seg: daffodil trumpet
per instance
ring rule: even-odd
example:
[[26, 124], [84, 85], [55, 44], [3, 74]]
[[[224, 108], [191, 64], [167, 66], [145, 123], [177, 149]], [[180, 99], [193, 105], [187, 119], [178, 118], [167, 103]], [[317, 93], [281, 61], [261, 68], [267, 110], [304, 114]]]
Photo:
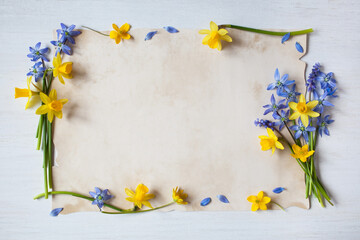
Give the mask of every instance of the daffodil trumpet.
[[[246, 27], [242, 26], [235, 25], [229, 24], [221, 24], [223, 25], [218, 25], [219, 29], [226, 28], [231, 28], [246, 31], [258, 33], [262, 34], [279, 36], [283, 36], [289, 32], [273, 31], [259, 29]], [[307, 34], [313, 32], [313, 29], [311, 28], [307, 29], [298, 31], [294, 31], [290, 32], [290, 35], [291, 36]]]

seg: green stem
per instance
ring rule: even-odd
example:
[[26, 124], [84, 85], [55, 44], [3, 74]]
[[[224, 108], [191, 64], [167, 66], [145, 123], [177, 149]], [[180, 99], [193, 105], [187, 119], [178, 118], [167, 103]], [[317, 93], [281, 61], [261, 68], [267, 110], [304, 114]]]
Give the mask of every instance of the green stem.
[[47, 161], [47, 150], [48, 152], [47, 143], [47, 122], [49, 121], [45, 120], [43, 124], [44, 125], [43, 138], [42, 143], [43, 141], [43, 160], [44, 178], [45, 195], [45, 199], [49, 198], [48, 197], [48, 187], [47, 170], [48, 170], [47, 167], [48, 162]]
[[[72, 192], [66, 191], [51, 191], [47, 193], [50, 195], [69, 195], [84, 199], [91, 201], [92, 201], [95, 199], [84, 195]], [[104, 203], [104, 206], [108, 207], [117, 211], [126, 211], [122, 209], [109, 204]], [[45, 193], [43, 193], [36, 195], [34, 198], [34, 200], [41, 198], [45, 196]]]
[[40, 150], [40, 145], [42, 140], [42, 136], [43, 122], [44, 115], [41, 115], [39, 121], [38, 130], [37, 137], [38, 139], [37, 146], [36, 150]]
[[145, 210], [133, 211], [128, 211], [116, 212], [112, 212], [102, 211], [102, 213], [107, 214], [123, 214], [138, 213], [147, 212], [157, 210], [168, 206], [173, 204], [174, 203], [176, 202], [170, 202], [170, 203], [163, 205], [159, 207], [149, 209]]
[[[228, 24], [222, 24], [224, 25], [219, 25], [219, 28], [230, 28], [242, 30], [252, 32], [258, 33], [265, 34], [269, 35], [282, 36], [288, 33], [289, 33], [289, 32], [284, 32], [271, 31], [258, 29], [246, 27], [234, 25]], [[295, 31], [291, 32], [290, 33], [290, 34], [291, 36], [307, 34], [308, 33], [313, 32], [313, 29], [311, 28], [309, 29], [302, 30], [298, 31]]]
[[101, 32], [86, 26], [80, 26], [82, 27], [90, 30], [105, 36], [110, 36], [107, 34], [105, 34]]
[[271, 201], [270, 203], [277, 205], [278, 207], [284, 211], [286, 210], [279, 204], [275, 202]]
[[48, 176], [49, 188], [52, 189], [52, 122], [51, 124], [48, 120], [47, 122], [48, 128]]

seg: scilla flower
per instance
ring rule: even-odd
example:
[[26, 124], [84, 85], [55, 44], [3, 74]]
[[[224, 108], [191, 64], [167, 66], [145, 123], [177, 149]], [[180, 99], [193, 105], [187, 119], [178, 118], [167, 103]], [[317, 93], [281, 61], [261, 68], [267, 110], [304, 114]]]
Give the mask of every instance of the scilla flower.
[[315, 127], [311, 126], [309, 126], [305, 127], [302, 122], [300, 118], [298, 122], [300, 124], [296, 125], [293, 125], [289, 128], [294, 131], [295, 131], [295, 135], [294, 136], [296, 140], [302, 136], [303, 136], [306, 142], [309, 142], [309, 138], [308, 136], [309, 132], [313, 132], [317, 129]]
[[61, 57], [59, 53], [57, 56], [53, 58], [53, 64], [54, 68], [53, 71], [53, 75], [54, 77], [58, 77], [60, 82], [63, 84], [65, 84], [63, 77], [64, 78], [71, 79], [72, 77], [72, 62], [68, 62], [62, 63]]
[[150, 208], [153, 208], [148, 200], [149, 200], [155, 197], [155, 195], [153, 194], [148, 194], [149, 190], [144, 184], [139, 184], [137, 187], [135, 192], [127, 188], [125, 188], [125, 192], [129, 197], [126, 198], [126, 201], [127, 200], [134, 203], [134, 205], [141, 209], [142, 207], [142, 205], [144, 205]]
[[115, 40], [116, 44], [118, 44], [120, 43], [122, 39], [126, 40], [131, 38], [131, 35], [127, 33], [130, 29], [130, 25], [128, 23], [124, 23], [120, 28], [115, 24], [112, 24], [112, 26], [114, 30], [110, 32], [110, 38]]
[[326, 115], [324, 118], [318, 117], [317, 122], [317, 124], [319, 128], [319, 133], [322, 138], [323, 131], [326, 135], [330, 136], [329, 130], [328, 130], [327, 126], [335, 121], [330, 119], [330, 115]]
[[315, 112], [311, 109], [315, 108], [318, 103], [318, 101], [314, 100], [307, 103], [303, 94], [301, 94], [299, 98], [299, 102], [298, 103], [294, 102], [289, 102], [289, 107], [294, 111], [290, 117], [289, 118], [291, 121], [300, 117], [302, 122], [306, 128], [309, 124], [309, 117], [317, 117], [321, 114]]
[[262, 191], [260, 191], [257, 196], [252, 195], [247, 198], [248, 201], [252, 203], [251, 211], [256, 211], [259, 209], [263, 210], [267, 210], [267, 204], [271, 202], [271, 198], [266, 196], [264, 196], [264, 192]]
[[220, 52], [222, 49], [221, 39], [227, 42], [232, 42], [232, 38], [228, 35], [228, 31], [224, 29], [219, 29], [218, 25], [212, 21], [210, 23], [210, 30], [206, 29], [200, 30], [199, 33], [202, 34], [207, 34], [207, 36], [205, 36], [202, 42], [204, 45], [208, 45], [210, 48], [215, 49], [215, 48], [219, 50]]
[[27, 77], [27, 89], [23, 89], [15, 88], [15, 99], [18, 98], [23, 97], [27, 97], [28, 99], [27, 104], [26, 102], [25, 111], [29, 106], [31, 97], [34, 95], [39, 94], [38, 92], [33, 92], [30, 88], [31, 82], [31, 78], [33, 77]]
[[35, 82], [36, 82], [43, 77], [45, 69], [42, 65], [42, 62], [38, 62], [34, 64], [34, 66], [29, 70], [31, 71], [27, 73], [27, 76], [33, 76], [35, 78]]
[[283, 109], [287, 107], [283, 104], [285, 101], [285, 99], [280, 100], [277, 105], [275, 99], [275, 98], [273, 94], [272, 93], [271, 100], [271, 104], [264, 105], [263, 108], [267, 108], [264, 113], [264, 115], [266, 115], [271, 112], [273, 112], [273, 117], [275, 113], [276, 114], [277, 111]]
[[282, 144], [278, 141], [278, 138], [270, 128], [267, 128], [267, 132], [269, 136], [264, 136], [266, 135], [260, 136], [258, 137], [262, 140], [260, 140], [261, 150], [266, 151], [270, 149], [272, 149], [272, 155], [274, 152], [276, 147], [277, 148], [283, 150], [284, 148]]
[[333, 76], [333, 73], [331, 72], [327, 74], [320, 72], [318, 76], [317, 75], [316, 80], [320, 82], [322, 90], [330, 87], [332, 89], [336, 87], [336, 81]]
[[104, 202], [112, 198], [113, 196], [109, 194], [108, 189], [102, 190], [96, 187], [95, 188], [95, 192], [91, 192], [90, 190], [89, 194], [95, 199], [92, 203], [93, 205], [97, 205], [100, 209], [104, 206]]
[[58, 40], [59, 38], [61, 42], [64, 43], [67, 41], [68, 41], [73, 44], [75, 44], [75, 41], [73, 37], [77, 36], [82, 33], [79, 31], [74, 31], [75, 27], [75, 25], [71, 25], [68, 27], [64, 24], [62, 23], [60, 24], [62, 29], [58, 29], [57, 31], [58, 35]]
[[36, 114], [40, 115], [47, 114], [48, 119], [50, 123], [53, 121], [54, 115], [61, 120], [62, 116], [62, 111], [63, 105], [67, 103], [69, 99], [63, 99], [57, 100], [57, 94], [55, 89], [52, 89], [49, 95], [49, 96], [41, 92], [40, 97], [44, 105], [40, 106], [36, 111]]
[[61, 51], [68, 55], [71, 55], [72, 53], [72, 51], [70, 47], [64, 43], [58, 40], [59, 41], [51, 41], [50, 43], [56, 47], [56, 50], [55, 55], [56, 57], [58, 53], [61, 53]]
[[36, 61], [40, 59], [45, 60], [43, 61], [49, 62], [49, 60], [43, 55], [49, 51], [49, 48], [45, 48], [41, 49], [40, 50], [41, 42], [38, 42], [35, 46], [34, 48], [30, 47], [29, 46], [30, 53], [26, 56], [32, 59], [30, 60], [32, 61]]
[[173, 201], [177, 203], [178, 204], [180, 204], [185, 205], [189, 203], [185, 201], [188, 196], [185, 192], [184, 194], [184, 190], [181, 190], [181, 189], [177, 187], [173, 189], [173, 193], [172, 195]]
[[267, 90], [270, 90], [277, 89], [277, 93], [280, 97], [280, 94], [284, 91], [289, 91], [288, 86], [294, 83], [296, 81], [294, 80], [288, 80], [288, 74], [284, 74], [280, 79], [280, 74], [278, 69], [276, 69], [274, 75], [275, 82], [268, 85]]
[[293, 84], [291, 89], [287, 88], [284, 89], [285, 91], [278, 93], [278, 96], [283, 97], [285, 97], [286, 101], [286, 105], [287, 104], [290, 102], [296, 102], [297, 100], [297, 96], [301, 95], [300, 94], [300, 93], [295, 91], [296, 87], [296, 84]]
[[303, 162], [306, 162], [308, 157], [312, 156], [313, 155], [315, 151], [314, 150], [310, 151], [308, 151], [308, 146], [307, 144], [301, 147], [295, 144], [293, 144], [292, 147], [294, 154], [291, 154], [292, 157], [299, 159]]
[[326, 100], [326, 98], [328, 95], [329, 94], [325, 91], [323, 95], [319, 96], [319, 95], [315, 90], [313, 93], [314, 97], [315, 98], [313, 99], [318, 101], [318, 105], [314, 108], [314, 111], [316, 111], [322, 114], [324, 110], [324, 106], [334, 106], [333, 104]]
[[281, 131], [285, 125], [289, 120], [288, 115], [289, 117], [289, 111], [290, 113], [289, 109], [288, 111], [281, 110], [280, 113], [277, 112], [273, 114], [273, 117], [277, 120], [279, 121], [275, 123], [275, 126], [279, 126], [279, 131]]

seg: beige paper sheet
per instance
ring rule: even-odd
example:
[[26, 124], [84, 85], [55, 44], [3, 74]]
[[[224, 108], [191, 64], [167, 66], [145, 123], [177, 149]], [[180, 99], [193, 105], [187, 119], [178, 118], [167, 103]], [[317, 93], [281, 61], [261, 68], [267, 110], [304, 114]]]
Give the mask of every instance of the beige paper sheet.
[[[63, 110], [64, 118], [55, 122], [54, 143], [57, 151], [56, 164], [53, 169], [54, 190], [64, 190], [87, 194], [96, 186], [103, 189], [108, 188], [115, 197], [109, 203], [125, 208], [131, 208], [133, 204], [125, 200], [124, 187], [134, 189], [140, 183], [144, 183], [156, 197], [151, 203], [155, 206], [171, 201], [172, 187], [181, 186], [189, 195], [189, 206], [173, 205], [163, 210], [250, 210], [251, 204], [246, 200], [248, 195], [255, 195], [262, 189], [277, 202], [285, 207], [296, 206], [308, 209], [309, 203], [305, 198], [304, 176], [300, 168], [286, 149], [271, 155], [271, 151], [261, 152], [258, 136], [266, 134], [266, 129], [254, 127], [254, 119], [263, 117], [263, 105], [267, 104], [273, 91], [266, 91], [267, 85], [272, 82], [275, 69], [279, 68], [281, 75], [286, 73], [298, 83], [303, 83], [305, 63], [299, 60], [303, 55], [295, 50], [295, 41], [300, 42], [306, 51], [306, 35], [293, 37], [286, 44], [281, 44], [281, 38], [229, 29], [233, 44], [223, 43], [223, 51], [219, 52], [201, 44], [203, 36], [195, 30], [180, 29], [179, 33], [171, 34], [162, 29], [149, 41], [144, 41], [145, 34], [154, 29], [131, 29], [132, 39], [117, 45], [109, 38], [87, 30], [77, 37], [73, 55], [64, 59], [73, 62], [73, 79], [67, 80], [65, 87], [56, 80], [53, 87], [57, 89], [59, 97], [69, 99]], [[53, 200], [53, 207], [64, 207], [64, 213], [80, 211], [99, 211], [89, 201], [68, 196], [55, 196]], [[200, 207], [200, 201], [206, 197], [211, 197], [213, 202], [206, 207]], [[215, 197], [222, 193], [229, 199], [230, 204], [222, 203]], [[272, 193], [272, 189], [280, 186], [285, 187], [286, 191], [279, 195]]]

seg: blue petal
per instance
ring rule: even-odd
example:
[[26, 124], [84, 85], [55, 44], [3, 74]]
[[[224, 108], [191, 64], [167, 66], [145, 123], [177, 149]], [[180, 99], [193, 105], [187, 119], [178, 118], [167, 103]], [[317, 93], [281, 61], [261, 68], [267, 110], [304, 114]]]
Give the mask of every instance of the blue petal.
[[95, 187], [96, 194], [101, 194], [103, 192], [97, 187]]
[[65, 30], [67, 29], [67, 26], [65, 24], [61, 23], [60, 24], [62, 29]]
[[274, 105], [275, 105], [275, 99], [274, 94], [272, 94], [271, 99], [271, 104]]
[[96, 196], [97, 194], [93, 192], [90, 191], [89, 193], [91, 197], [96, 198]]
[[81, 34], [81, 31], [72, 31], [68, 34], [73, 37], [77, 36]]
[[217, 195], [217, 197], [221, 202], [225, 203], [229, 203], [228, 199], [223, 195]]
[[278, 187], [274, 189], [273, 190], [274, 193], [278, 194], [284, 191], [285, 189], [281, 187]]
[[41, 42], [39, 42], [35, 45], [35, 49], [38, 50], [40, 48], [41, 44]]
[[69, 32], [73, 31], [73, 30], [75, 27], [75, 25], [73, 24], [69, 26], [67, 30]]
[[144, 41], [151, 40], [153, 36], [157, 33], [157, 31], [153, 31], [148, 33], [147, 34], [144, 40]]
[[211, 202], [211, 198], [209, 197], [204, 199], [203, 199], [200, 204], [201, 206], [205, 206], [209, 204]]
[[282, 37], [281, 42], [282, 44], [290, 38], [290, 32], [286, 34]]
[[301, 131], [297, 131], [294, 136], [296, 140], [297, 139], [300, 138], [300, 137], [302, 133]]
[[280, 74], [278, 68], [276, 70], [275, 69], [274, 78], [277, 82], [280, 78]]
[[309, 142], [308, 132], [304, 131], [303, 134], [303, 136], [306, 142]]
[[303, 53], [304, 52], [303, 48], [300, 44], [300, 43], [296, 42], [295, 45], [295, 46], [298, 52]]
[[316, 128], [312, 126], [308, 126], [306, 129], [306, 131], [312, 132], [316, 130]]
[[163, 27], [164, 29], [170, 33], [175, 33], [179, 32], [176, 28], [169, 26], [165, 26], [167, 27]]
[[327, 127], [324, 128], [324, 133], [329, 136], [330, 136], [330, 135], [329, 131]]
[[267, 90], [272, 90], [276, 87], [276, 83], [272, 83], [268, 85]]
[[62, 208], [57, 208], [53, 209], [50, 213], [50, 217], [51, 216], [55, 217], [59, 215], [59, 213], [64, 209]]
[[271, 108], [266, 110], [265, 111], [263, 115], [267, 115], [268, 113], [272, 112], [272, 109]]

